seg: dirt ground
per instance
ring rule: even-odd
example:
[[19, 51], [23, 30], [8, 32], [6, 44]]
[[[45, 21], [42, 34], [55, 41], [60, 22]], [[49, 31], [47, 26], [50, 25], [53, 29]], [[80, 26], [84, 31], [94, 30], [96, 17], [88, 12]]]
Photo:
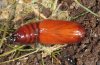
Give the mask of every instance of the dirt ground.
[[[84, 26], [86, 30], [86, 35], [84, 39], [78, 44], [67, 45], [66, 47], [61, 48], [60, 52], [52, 58], [50, 55], [44, 58], [41, 58], [41, 53], [43, 52], [40, 52], [33, 54], [30, 55], [18, 60], [15, 60], [15, 61], [3, 64], [0, 64], [1, 65], [100, 65], [100, 17], [97, 17], [90, 13], [88, 13], [86, 14], [81, 16], [75, 19], [72, 20], [75, 21], [76, 21]], [[65, 11], [67, 10], [68, 11], [69, 15], [70, 16], [74, 17], [80, 14], [85, 11], [82, 7], [76, 6], [74, 0], [58, 0], [57, 4], [63, 3], [62, 4], [60, 7], [60, 10]], [[81, 4], [82, 4], [87, 7], [88, 7], [94, 12], [98, 14], [100, 14], [100, 0], [81, 0]], [[14, 53], [12, 53], [6, 56], [0, 58], [0, 62], [3, 62], [20, 56], [26, 54], [30, 52], [31, 51], [24, 51], [19, 53], [17, 50], [14, 55]], [[11, 50], [12, 49], [7, 46], [7, 42], [5, 40], [5, 44], [2, 47], [0, 51], [0, 54], [2, 54], [7, 51]], [[47, 17], [49, 17], [51, 13], [52, 12], [48, 9], [46, 8], [41, 12]], [[33, 16], [31, 13], [31, 15], [29, 14], [28, 16]], [[26, 17], [27, 19], [27, 15]], [[28, 17], [30, 18], [32, 17]], [[20, 24], [19, 22], [18, 24]], [[74, 6], [71, 6], [72, 5]]]

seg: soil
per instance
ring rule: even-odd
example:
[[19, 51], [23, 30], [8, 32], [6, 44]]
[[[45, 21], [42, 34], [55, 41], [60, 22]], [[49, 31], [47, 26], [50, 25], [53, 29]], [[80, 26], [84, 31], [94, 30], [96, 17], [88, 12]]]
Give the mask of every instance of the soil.
[[[6, 64], [0, 64], [3, 65], [41, 65], [42, 61], [44, 61], [44, 64], [47, 65], [100, 65], [100, 18], [93, 15], [94, 14], [88, 13], [76, 19], [73, 20], [76, 21], [84, 26], [86, 30], [86, 35], [84, 39], [85, 40], [82, 40], [79, 44], [69, 45], [65, 47], [60, 50], [60, 54], [54, 55], [56, 56], [56, 60], [54, 57], [52, 61], [52, 57], [50, 56], [44, 57], [46, 58], [41, 59], [41, 54], [40, 54], [41, 52], [30, 55], [22, 59], [14, 61], [15, 62], [11, 62]], [[71, 6], [71, 5], [75, 3], [73, 0], [63, 0], [63, 6], [62, 4], [60, 8], [60, 9], [64, 11], [67, 10], [69, 11], [71, 17], [72, 16], [76, 16], [85, 11], [82, 7]], [[98, 13], [100, 12], [100, 0], [81, 0], [81, 3], [87, 7], [89, 7], [93, 12]], [[0, 62], [8, 60], [13, 58], [13, 54], [11, 54], [2, 58], [0, 58]], [[5, 45], [7, 44], [3, 45], [2, 50], [6, 51], [10, 49], [5, 47], [8, 47]], [[18, 55], [23, 55], [30, 52], [23, 52], [15, 56], [14, 54], [14, 57], [20, 56]], [[49, 16], [51, 12], [47, 9], [48, 10], [42, 10], [50, 13], [46, 15], [45, 13], [46, 12], [42, 12], [47, 16]], [[58, 4], [62, 2], [61, 0], [59, 0]], [[0, 54], [4, 53], [2, 52], [4, 51], [0, 51]], [[18, 53], [17, 51], [16, 53]]]

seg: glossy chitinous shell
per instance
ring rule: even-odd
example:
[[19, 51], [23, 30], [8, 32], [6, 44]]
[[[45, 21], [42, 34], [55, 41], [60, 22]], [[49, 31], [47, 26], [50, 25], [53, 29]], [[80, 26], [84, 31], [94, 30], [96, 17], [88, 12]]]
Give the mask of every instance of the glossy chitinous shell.
[[17, 29], [15, 33], [13, 33], [13, 35], [11, 37], [11, 41], [16, 42], [25, 43], [29, 44], [31, 43], [38, 42], [44, 44], [70, 44], [79, 42], [84, 38], [85, 34], [85, 29], [81, 24], [74, 22], [70, 21], [54, 20], [43, 20], [43, 21], [36, 23], [30, 23], [22, 26]]

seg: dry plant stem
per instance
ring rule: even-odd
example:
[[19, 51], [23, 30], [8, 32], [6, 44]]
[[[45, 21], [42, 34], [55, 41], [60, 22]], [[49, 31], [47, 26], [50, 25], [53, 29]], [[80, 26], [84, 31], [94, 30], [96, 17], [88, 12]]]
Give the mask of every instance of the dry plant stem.
[[41, 49], [39, 48], [38, 48], [34, 51], [29, 53], [16, 58], [14, 58], [14, 59], [3, 62], [0, 62], [0, 64], [4, 64], [7, 63], [20, 59], [32, 54], [33, 54], [39, 51]]
[[41, 64], [44, 65], [45, 65], [43, 57], [41, 60]]
[[52, 17], [56, 15], [57, 13], [57, 12], [62, 4], [59, 4], [54, 11], [53, 11], [51, 16], [49, 17]]
[[5, 25], [3, 36], [0, 42], [0, 48], [1, 48], [4, 42], [4, 40], [6, 36], [7, 29], [8, 27], [6, 23], [6, 27]]
[[[34, 49], [35, 48], [29, 49], [21, 49], [23, 48], [17, 50], [21, 52], [24, 51], [33, 51]], [[16, 48], [14, 47], [13, 47], [10, 45], [9, 45], [5, 44], [12, 49]]]
[[42, 51], [44, 51], [44, 53], [42, 53], [42, 56], [43, 58], [49, 55], [52, 55], [50, 54], [56, 50], [61, 49], [63, 47], [67, 46], [67, 44], [64, 45], [55, 45], [51, 47], [45, 47], [47, 46], [42, 47]]
[[89, 9], [81, 4], [80, 3], [78, 0], [73, 0], [84, 9], [89, 12], [95, 16], [100, 17], [100, 16]]
[[2, 54], [0, 56], [1, 57], [8, 55], [16, 51], [17, 50], [18, 50], [24, 47], [24, 44], [23, 46], [19, 46], [16, 48], [12, 50]]
[[74, 17], [70, 17], [70, 20], [74, 20], [90, 12], [86, 11], [84, 12], [81, 13], [81, 14]]
[[53, 6], [53, 10], [55, 10], [56, 9], [58, 0], [55, 0]]
[[45, 16], [33, 7], [33, 10], [36, 15], [44, 19], [47, 19], [46, 16]]
[[52, 55], [53, 58], [60, 64], [61, 64], [61, 61], [54, 55]]

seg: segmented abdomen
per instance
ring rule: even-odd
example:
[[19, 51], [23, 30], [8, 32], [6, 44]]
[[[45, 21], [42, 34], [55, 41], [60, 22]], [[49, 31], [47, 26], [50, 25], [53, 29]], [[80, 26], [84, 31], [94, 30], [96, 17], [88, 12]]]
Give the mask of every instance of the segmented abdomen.
[[13, 34], [17, 37], [16, 38], [15, 42], [26, 43], [31, 43], [35, 42], [35, 39], [38, 34], [38, 32], [36, 32], [37, 28], [37, 25], [39, 24], [35, 23], [32, 23], [24, 25], [17, 29], [17, 31]]

